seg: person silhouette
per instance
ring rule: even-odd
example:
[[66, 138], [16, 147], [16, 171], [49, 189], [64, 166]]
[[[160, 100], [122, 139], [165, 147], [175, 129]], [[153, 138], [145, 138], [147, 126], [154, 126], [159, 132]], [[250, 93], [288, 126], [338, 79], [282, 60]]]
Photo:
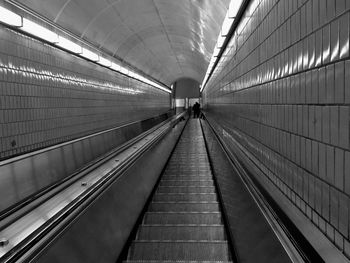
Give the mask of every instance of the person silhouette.
[[193, 108], [194, 118], [199, 118], [200, 114], [200, 104], [197, 102], [193, 105], [192, 110]]

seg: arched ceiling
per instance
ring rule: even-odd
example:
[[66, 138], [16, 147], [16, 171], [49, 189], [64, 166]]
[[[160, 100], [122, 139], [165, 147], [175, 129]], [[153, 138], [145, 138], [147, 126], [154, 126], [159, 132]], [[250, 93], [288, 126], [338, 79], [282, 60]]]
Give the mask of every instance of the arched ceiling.
[[20, 0], [12, 2], [18, 2], [84, 39], [113, 54], [144, 73], [165, 84], [169, 85], [179, 78], [190, 78], [202, 82], [223, 21], [229, 5], [230, 0]]

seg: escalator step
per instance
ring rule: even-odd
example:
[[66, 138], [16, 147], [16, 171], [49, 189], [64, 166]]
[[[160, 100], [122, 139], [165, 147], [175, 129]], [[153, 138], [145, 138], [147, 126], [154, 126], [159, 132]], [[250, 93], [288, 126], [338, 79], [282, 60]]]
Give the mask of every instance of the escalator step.
[[209, 261], [205, 260], [203, 261], [193, 260], [187, 261], [189, 260], [165, 260], [167, 261], [161, 260], [126, 260], [128, 261], [123, 261], [123, 263], [165, 263], [163, 262], [168, 263], [234, 263], [231, 261]]
[[195, 212], [185, 212], [181, 213], [181, 212], [176, 213], [156, 212], [146, 212], [144, 219], [144, 224], [222, 224], [222, 220], [221, 213], [215, 212], [201, 212], [203, 213]]
[[192, 158], [186, 159], [187, 160], [180, 158], [172, 158], [169, 162], [166, 168], [169, 169], [171, 169], [181, 167], [196, 167], [209, 168], [210, 166], [208, 159], [201, 159], [195, 158], [197, 159]]
[[160, 186], [214, 186], [214, 184], [213, 180], [166, 180], [162, 179], [160, 183]]
[[222, 240], [222, 241], [226, 240], [225, 230], [223, 225], [185, 225], [181, 226], [177, 225], [141, 225], [137, 237], [140, 240]]
[[153, 197], [153, 201], [156, 202], [160, 201], [161, 202], [174, 201], [172, 202], [191, 201], [217, 201], [217, 195], [212, 193], [204, 193], [206, 194], [198, 193], [191, 194], [187, 193], [174, 193], [170, 194], [166, 193], [160, 194], [162, 193], [158, 193]]
[[153, 212], [219, 212], [219, 204], [216, 202], [152, 202], [149, 207], [148, 211]]
[[180, 169], [175, 170], [177, 171], [173, 170], [169, 170], [165, 171], [164, 175], [183, 175], [187, 176], [192, 175], [206, 175], [208, 176], [213, 174], [209, 171], [201, 169], [196, 170]]
[[[208, 166], [209, 164], [208, 162], [209, 158], [207, 157], [201, 156], [197, 156], [194, 154], [191, 155], [181, 156], [180, 155], [171, 157], [171, 158], [168, 163], [170, 167], [173, 166], [174, 166], [178, 167], [180, 163], [180, 165], [187, 164], [191, 166]], [[181, 163], [177, 161], [182, 161]]]
[[172, 263], [221, 263], [231, 262], [231, 255], [217, 197], [216, 190], [203, 136], [199, 120], [191, 120], [185, 129], [164, 171], [160, 182], [138, 228], [136, 239], [132, 242], [128, 252], [128, 263], [159, 263], [163, 262]]
[[190, 163], [197, 165], [205, 166], [208, 167], [210, 166], [208, 162], [209, 162], [209, 159], [207, 158], [195, 157], [196, 156], [192, 157], [188, 156], [189, 157], [180, 158], [182, 157], [175, 157], [171, 158], [167, 166], [167, 168], [174, 167], [178, 167], [183, 164]]
[[195, 175], [190, 174], [186, 175], [182, 174], [164, 174], [164, 177], [163, 175], [162, 179], [167, 180], [212, 180], [212, 174], [208, 173], [210, 174], [193, 174]]
[[129, 259], [136, 260], [177, 260], [175, 261], [184, 260], [201, 260], [224, 261], [230, 261], [230, 254], [228, 244], [226, 241], [197, 241], [193, 242], [189, 241], [176, 241], [178, 242], [171, 241], [167, 242], [161, 241], [134, 241], [131, 246], [129, 252]]
[[202, 174], [207, 175], [211, 174], [211, 171], [208, 169], [183, 169], [180, 168], [176, 169], [167, 169], [164, 174], [175, 174], [180, 175], [178, 174], [188, 175], [192, 175]]
[[173, 186], [159, 186], [157, 190], [158, 193], [215, 193], [215, 189], [214, 186], [204, 186], [200, 187], [196, 186]]
[[194, 170], [201, 169], [206, 170], [210, 169], [210, 167], [209, 163], [193, 162], [192, 163], [187, 161], [188, 162], [182, 162], [182, 163], [177, 160], [172, 164], [170, 163], [171, 164], [167, 165], [166, 170], [183, 169], [187, 169]]
[[[180, 144], [179, 143], [176, 150], [175, 148], [174, 155], [172, 156], [182, 158], [188, 157], [193, 158], [208, 158], [207, 154], [205, 153], [204, 155], [205, 149], [206, 151], [205, 146], [200, 143], [199, 144], [193, 141], [192, 143], [192, 147], [185, 141], [187, 140], [183, 140]], [[198, 153], [195, 155], [193, 155], [193, 153]]]
[[123, 263], [165, 263], [163, 262], [170, 263], [234, 263], [231, 261], [206, 261], [208, 260], [200, 261], [194, 260], [188, 261], [180, 260], [182, 261], [176, 260], [169, 260], [165, 261], [161, 260], [126, 260], [128, 261], [123, 261]]

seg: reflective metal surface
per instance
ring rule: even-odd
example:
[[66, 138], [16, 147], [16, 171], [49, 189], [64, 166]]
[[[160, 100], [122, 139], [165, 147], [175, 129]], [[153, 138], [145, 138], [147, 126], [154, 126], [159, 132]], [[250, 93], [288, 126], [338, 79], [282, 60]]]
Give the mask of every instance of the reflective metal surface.
[[107, 0], [103, 1], [85, 0], [20, 0], [12, 2], [18, 2], [37, 12], [66, 29], [106, 50], [165, 84], [169, 85], [180, 77], [187, 77], [201, 82], [205, 73], [225, 15], [230, 1], [226, 0], [215, 1], [209, 0], [131, 0]]
[[[76, 179], [58, 193], [54, 193], [50, 195], [36, 207], [28, 212], [24, 211], [21, 215], [11, 219], [6, 222], [1, 221], [0, 230], [0, 262], [12, 262], [20, 256], [22, 260], [35, 257], [40, 249], [36, 248], [34, 253], [30, 253], [22, 257], [23, 253], [34, 246], [45, 243], [46, 238], [50, 243], [61, 230], [60, 225], [70, 224], [76, 220], [75, 215], [81, 213], [76, 211], [85, 210], [84, 205], [88, 206], [92, 202], [100, 197], [101, 193], [109, 189], [110, 185], [120, 181], [127, 181], [128, 187], [133, 187], [133, 191], [129, 191], [129, 195], [133, 195], [137, 189], [136, 182], [131, 183], [129, 177], [125, 178], [124, 172], [131, 167], [136, 160], [141, 157], [143, 153], [156, 145], [158, 141], [171, 131], [175, 131], [174, 127], [183, 114], [173, 118], [168, 122], [141, 138], [130, 147], [113, 156], [107, 158], [103, 164], [82, 176]], [[162, 161], [160, 161], [157, 165], [149, 169], [148, 173], [158, 169], [160, 171], [151, 173], [151, 178], [144, 177], [147, 173], [133, 175], [145, 181], [138, 186], [141, 192], [141, 196], [135, 195], [133, 201], [141, 209], [143, 205], [143, 201], [147, 198], [147, 192], [152, 189], [154, 181], [162, 168]], [[128, 216], [115, 218], [113, 221], [127, 221], [127, 225], [132, 226], [129, 215], [137, 218], [138, 215], [137, 208], [133, 207], [132, 211], [127, 210]], [[116, 192], [120, 195], [118, 199], [123, 201], [124, 205], [130, 204], [125, 201], [122, 190]], [[167, 158], [166, 153], [161, 157], [154, 156], [165, 162]], [[170, 147], [167, 147], [169, 155], [173, 145], [165, 140]], [[125, 228], [123, 237], [129, 235], [127, 228]], [[80, 259], [83, 260], [85, 255], [90, 254], [85, 252]], [[86, 225], [82, 225], [86, 231], [88, 228]], [[110, 253], [119, 253], [116, 249]], [[79, 242], [86, 242], [83, 238]], [[172, 141], [176, 141], [172, 136]], [[96, 242], [101, 241], [98, 238]], [[113, 243], [111, 238], [109, 242]]]
[[135, 164], [131, 167], [123, 174], [91, 204], [77, 220], [73, 221], [62, 235], [58, 237], [52, 242], [50, 247], [40, 255], [34, 261], [40, 263], [55, 262], [59, 263], [72, 262], [78, 263], [115, 262], [127, 239], [143, 207], [177, 140], [184, 126], [185, 122], [181, 122], [173, 128], [144, 154], [136, 160]]
[[4, 211], [36, 194], [57, 183], [70, 177], [80, 169], [89, 167], [93, 165], [106, 154], [154, 126], [167, 119], [168, 115], [164, 114], [156, 117], [131, 123], [97, 133], [40, 150], [9, 159], [0, 163], [0, 216], [3, 216]]

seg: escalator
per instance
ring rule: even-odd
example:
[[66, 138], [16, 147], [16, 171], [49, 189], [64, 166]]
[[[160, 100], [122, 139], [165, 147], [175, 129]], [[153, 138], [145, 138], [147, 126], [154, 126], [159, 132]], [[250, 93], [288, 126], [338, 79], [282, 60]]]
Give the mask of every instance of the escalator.
[[228, 262], [232, 261], [232, 253], [227, 237], [225, 227], [209, 161], [204, 139], [198, 119], [190, 119], [166, 167], [153, 196], [143, 217], [142, 222], [138, 227], [136, 236], [130, 245], [125, 262], [136, 262], [145, 261], [150, 262], [169, 261], [193, 261]]
[[63, 184], [34, 199], [30, 208], [25, 206], [5, 220], [0, 221], [0, 262], [36, 262], [40, 263], [53, 262], [126, 262], [130, 263], [189, 262], [260, 262], [264, 263], [297, 262], [331, 262], [322, 259], [291, 223], [282, 217], [283, 213], [270, 206], [273, 202], [264, 197], [244, 173], [238, 161], [233, 163], [210, 127], [210, 122], [191, 119], [185, 122], [184, 112], [110, 153], [92, 168], [77, 174]]

